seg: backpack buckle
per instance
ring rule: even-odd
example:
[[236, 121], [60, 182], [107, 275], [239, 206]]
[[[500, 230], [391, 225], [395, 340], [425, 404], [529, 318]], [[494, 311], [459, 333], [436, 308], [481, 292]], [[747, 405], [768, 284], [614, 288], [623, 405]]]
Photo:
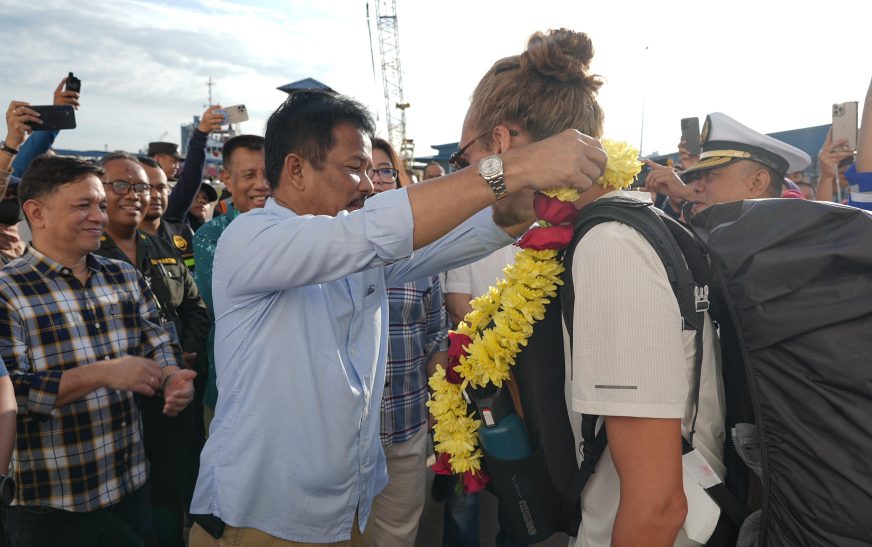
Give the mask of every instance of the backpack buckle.
[[703, 286], [698, 286], [694, 288], [694, 294], [695, 310], [698, 312], [703, 312], [708, 311], [710, 306], [709, 297], [709, 287], [705, 285]]

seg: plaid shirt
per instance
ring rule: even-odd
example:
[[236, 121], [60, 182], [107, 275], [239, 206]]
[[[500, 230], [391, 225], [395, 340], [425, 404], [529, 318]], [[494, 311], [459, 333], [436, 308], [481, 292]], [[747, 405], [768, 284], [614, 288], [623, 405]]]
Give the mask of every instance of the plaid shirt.
[[12, 460], [12, 471], [17, 487], [15, 505], [52, 507], [82, 513], [114, 505], [145, 484], [148, 472], [142, 441], [140, 415], [132, 393], [100, 387], [80, 400], [56, 407], [55, 402], [63, 372], [76, 367], [130, 354], [154, 358], [161, 366], [178, 365], [180, 357], [169, 333], [161, 328], [153, 295], [132, 265], [88, 254], [89, 280], [83, 285], [65, 267], [30, 247], [24, 255], [0, 270], [0, 356], [10, 372], [18, 404], [17, 443]]
[[440, 284], [436, 275], [388, 289], [389, 310], [389, 346], [385, 389], [381, 404], [381, 427], [380, 436], [383, 447], [409, 440], [427, 421], [426, 403], [428, 398], [426, 365], [433, 353], [448, 350], [447, 321]]

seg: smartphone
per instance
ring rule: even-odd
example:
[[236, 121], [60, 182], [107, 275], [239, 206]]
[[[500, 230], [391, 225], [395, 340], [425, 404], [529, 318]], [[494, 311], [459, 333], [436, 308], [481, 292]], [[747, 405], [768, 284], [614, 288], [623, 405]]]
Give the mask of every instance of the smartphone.
[[857, 147], [858, 129], [858, 101], [833, 104], [832, 115], [832, 138], [833, 142], [844, 139], [847, 140], [846, 150], [855, 151]]
[[244, 122], [249, 119], [245, 105], [236, 105], [217, 110], [215, 111], [223, 114], [224, 118], [222, 125], [227, 125]]
[[75, 112], [73, 106], [69, 105], [38, 105], [29, 107], [39, 113], [42, 124], [34, 123], [29, 123], [33, 131], [59, 130], [72, 129], [76, 128]]
[[80, 92], [81, 88], [81, 80], [74, 76], [73, 72], [69, 72], [65, 86], [65, 90], [68, 91]]
[[698, 156], [701, 152], [699, 117], [693, 117], [691, 118], [685, 118], [681, 119], [681, 130], [682, 140], [686, 142], [685, 146], [690, 154]]

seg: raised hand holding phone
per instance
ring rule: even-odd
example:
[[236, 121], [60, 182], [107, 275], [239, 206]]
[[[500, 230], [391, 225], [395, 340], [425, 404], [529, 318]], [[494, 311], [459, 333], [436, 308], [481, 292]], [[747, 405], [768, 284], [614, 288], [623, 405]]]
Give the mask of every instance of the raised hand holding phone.
[[[62, 79], [54, 91], [53, 104], [57, 106], [65, 105], [69, 105], [76, 109], [80, 106], [79, 100], [81, 83], [79, 79], [71, 74], [67, 77]], [[70, 78], [74, 79], [74, 85], [70, 86]]]
[[220, 131], [224, 116], [221, 105], [212, 105], [205, 110], [198, 125], [198, 130], [204, 133], [209, 133], [217, 131]]

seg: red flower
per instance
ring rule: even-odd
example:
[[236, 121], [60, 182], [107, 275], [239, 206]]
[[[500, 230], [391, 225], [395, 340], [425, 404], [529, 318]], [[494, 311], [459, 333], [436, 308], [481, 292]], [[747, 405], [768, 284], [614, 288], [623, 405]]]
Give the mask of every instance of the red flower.
[[470, 494], [478, 492], [484, 489], [486, 485], [490, 482], [490, 478], [483, 470], [479, 470], [477, 473], [467, 472], [463, 473], [463, 486], [466, 493]]
[[472, 339], [467, 335], [451, 331], [449, 334], [450, 346], [448, 352], [449, 359], [459, 359], [459, 357], [469, 355], [465, 348], [472, 343]]
[[516, 245], [525, 249], [541, 250], [550, 249], [560, 249], [566, 247], [572, 240], [574, 232], [573, 226], [569, 225], [559, 225], [561, 226], [539, 227], [528, 230]]
[[459, 365], [459, 359], [449, 359], [445, 372], [446, 381], [452, 384], [460, 384], [463, 382], [463, 378], [462, 378], [457, 370], [457, 366]]
[[438, 475], [452, 475], [453, 473], [449, 460], [450, 460], [450, 455], [447, 453], [441, 453], [438, 458], [436, 462], [432, 467], [433, 472]]
[[537, 217], [553, 225], [557, 225], [573, 221], [579, 212], [572, 203], [563, 201], [556, 198], [549, 197], [544, 194], [537, 192], [534, 196], [534, 200], [533, 204], [535, 213]]

